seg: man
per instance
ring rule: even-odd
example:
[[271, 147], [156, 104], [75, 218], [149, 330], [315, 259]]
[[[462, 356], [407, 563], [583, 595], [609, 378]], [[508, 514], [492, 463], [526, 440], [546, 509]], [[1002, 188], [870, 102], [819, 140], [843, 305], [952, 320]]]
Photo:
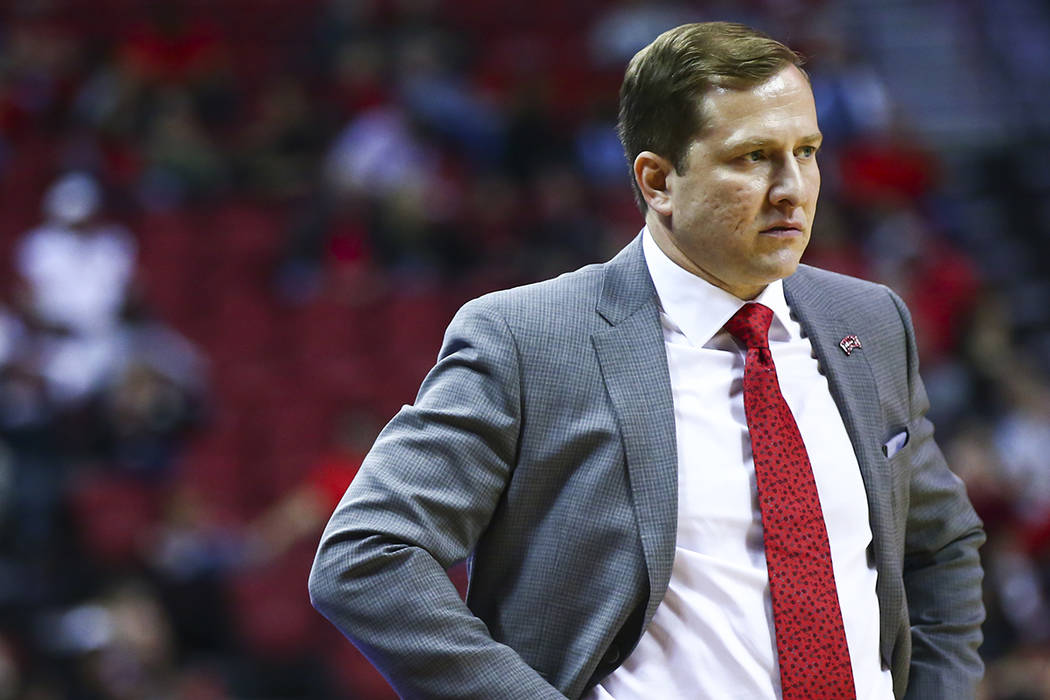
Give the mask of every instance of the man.
[[[812, 93], [798, 57], [786, 47], [740, 25], [689, 24], [664, 33], [630, 62], [621, 92], [620, 128], [647, 228], [614, 259], [543, 283], [489, 295], [466, 305], [449, 326], [438, 363], [424, 381], [414, 406], [404, 408], [383, 431], [325, 531], [309, 583], [314, 602], [371, 659], [403, 696], [433, 698], [973, 698], [980, 673], [980, 523], [932, 439], [909, 315], [900, 300], [884, 287], [798, 265], [810, 234], [819, 186], [816, 156], [820, 141]], [[470, 554], [470, 589], [462, 604], [443, 570]]]
[[80, 405], [105, 388], [113, 375], [119, 371], [124, 351], [123, 316], [132, 298], [136, 260], [136, 244], [130, 233], [121, 226], [107, 223], [101, 219], [102, 189], [94, 177], [85, 173], [68, 173], [49, 188], [44, 200], [45, 222], [25, 234], [17, 247], [15, 264], [21, 283], [17, 293], [19, 310], [30, 326], [39, 331], [35, 336], [39, 349], [39, 366], [52, 398], [63, 407]]

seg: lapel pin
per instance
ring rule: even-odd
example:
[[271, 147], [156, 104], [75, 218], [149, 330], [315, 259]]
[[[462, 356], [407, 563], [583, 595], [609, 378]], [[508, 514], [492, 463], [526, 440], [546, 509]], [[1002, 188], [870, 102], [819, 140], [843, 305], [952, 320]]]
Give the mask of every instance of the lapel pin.
[[859, 337], [856, 335], [851, 334], [846, 336], [840, 341], [839, 346], [848, 357], [853, 351], [862, 347]]

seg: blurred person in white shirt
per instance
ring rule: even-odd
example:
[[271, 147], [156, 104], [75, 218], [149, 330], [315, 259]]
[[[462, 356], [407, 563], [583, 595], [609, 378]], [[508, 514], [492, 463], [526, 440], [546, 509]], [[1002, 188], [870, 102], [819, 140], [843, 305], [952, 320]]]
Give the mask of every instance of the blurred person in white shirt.
[[129, 232], [121, 226], [103, 222], [99, 216], [102, 202], [101, 188], [92, 175], [71, 172], [59, 178], [45, 194], [43, 205], [45, 222], [25, 234], [15, 250], [15, 268], [21, 283], [16, 295], [16, 305], [29, 327], [37, 331], [39, 372], [46, 379], [51, 397], [60, 404], [78, 403], [101, 388], [119, 365], [121, 350], [120, 328], [133, 283], [136, 263], [136, 244]]

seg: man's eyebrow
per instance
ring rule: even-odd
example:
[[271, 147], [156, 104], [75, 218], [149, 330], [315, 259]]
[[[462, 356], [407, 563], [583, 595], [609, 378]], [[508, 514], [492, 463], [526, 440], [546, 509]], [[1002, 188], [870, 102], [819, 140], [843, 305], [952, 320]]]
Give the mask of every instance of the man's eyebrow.
[[[727, 143], [727, 148], [733, 151], [746, 150], [761, 150], [770, 146], [779, 143], [776, 140], [762, 137], [751, 137], [742, 139], [738, 141], [731, 141]], [[799, 139], [799, 144], [810, 145], [818, 145], [823, 141], [823, 136], [821, 132], [815, 132]]]

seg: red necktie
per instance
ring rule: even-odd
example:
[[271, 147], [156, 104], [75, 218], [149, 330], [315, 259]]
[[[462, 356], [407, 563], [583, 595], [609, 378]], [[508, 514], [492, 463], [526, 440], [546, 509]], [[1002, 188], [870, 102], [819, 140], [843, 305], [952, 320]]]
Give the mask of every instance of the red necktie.
[[724, 327], [747, 347], [744, 380], [744, 403], [754, 460], [772, 602], [783, 699], [811, 700], [852, 699], [856, 697], [849, 655], [834, 578], [827, 533], [808, 454], [792, 414], [781, 393], [775, 367], [768, 345], [768, 331], [774, 312], [762, 304], [747, 303], [730, 320]]

